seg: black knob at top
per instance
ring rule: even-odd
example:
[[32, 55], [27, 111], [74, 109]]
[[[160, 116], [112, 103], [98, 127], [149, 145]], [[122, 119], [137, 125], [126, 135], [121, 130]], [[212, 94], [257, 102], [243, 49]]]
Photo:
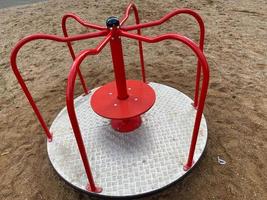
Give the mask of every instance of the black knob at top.
[[111, 28], [115, 26], [116, 27], [120, 25], [119, 19], [116, 17], [113, 16], [109, 17], [106, 21], [106, 26], [109, 28]]

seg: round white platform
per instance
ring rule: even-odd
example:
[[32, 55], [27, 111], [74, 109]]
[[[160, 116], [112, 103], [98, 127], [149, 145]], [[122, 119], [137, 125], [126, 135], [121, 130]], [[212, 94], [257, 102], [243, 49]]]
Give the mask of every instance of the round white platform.
[[[136, 130], [127, 134], [114, 131], [111, 127], [108, 119], [105, 119], [95, 114], [90, 106], [90, 99], [95, 88], [90, 94], [76, 98], [75, 103], [76, 112], [94, 178], [97, 185], [103, 188], [102, 192], [95, 195], [115, 198], [145, 195], [163, 188], [180, 179], [190, 171], [184, 171], [183, 166], [186, 162], [189, 150], [195, 117], [196, 111], [191, 104], [193, 102], [189, 97], [175, 89], [161, 84], [153, 83], [148, 83], [156, 92], [156, 101], [154, 106], [146, 113], [142, 116], [143, 124]], [[66, 106], [58, 115], [52, 124], [50, 130], [53, 134], [53, 141], [47, 143], [48, 155], [53, 166], [59, 175], [66, 181], [76, 188], [88, 193], [92, 194], [85, 189], [88, 182], [86, 175], [69, 119], [66, 108]], [[207, 140], [207, 128], [206, 121], [203, 114], [194, 158], [195, 164], [200, 158], [205, 148]]]

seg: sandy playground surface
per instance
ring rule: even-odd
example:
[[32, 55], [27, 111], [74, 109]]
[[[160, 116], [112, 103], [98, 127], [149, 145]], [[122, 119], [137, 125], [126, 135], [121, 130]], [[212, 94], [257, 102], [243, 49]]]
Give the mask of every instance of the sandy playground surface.
[[[139, 9], [142, 22], [156, 20], [175, 8], [187, 7], [198, 11], [204, 19], [206, 26], [206, 40], [205, 52], [210, 66], [211, 78], [205, 112], [209, 130], [209, 135], [207, 147], [203, 158], [197, 167], [184, 181], [150, 197], [143, 198], [147, 200], [158, 199], [165, 200], [184, 199], [217, 199], [221, 200], [232, 199], [267, 199], [267, 89], [266, 85], [267, 67], [267, 3], [263, 0], [253, 1], [247, 0], [239, 1], [207, 0], [193, 1], [161, 0], [155, 1], [134, 1]], [[27, 35], [38, 32], [62, 35], [60, 23], [63, 14], [71, 11], [92, 22], [103, 25], [107, 17], [113, 15], [121, 16], [129, 1], [123, 1], [56, 0], [46, 2], [0, 10], [0, 155], [0, 199], [7, 200], [27, 199], [31, 200], [42, 199], [55, 200], [90, 199], [89, 197], [74, 190], [58, 177], [49, 162], [46, 150], [46, 140], [44, 133], [10, 69], [9, 58], [10, 51], [17, 41]], [[24, 47], [20, 54], [19, 65], [22, 73], [49, 126], [57, 114], [65, 105], [65, 93], [66, 79], [71, 62], [66, 46], [62, 43], [54, 43], [45, 41], [36, 41]], [[158, 44], [144, 45], [146, 68], [149, 80], [173, 86], [193, 98], [196, 60], [191, 52], [183, 45], [173, 42], [166, 41]], [[82, 67], [88, 85], [92, 88], [103, 84], [113, 79], [109, 50], [106, 47], [101, 55], [87, 60]], [[157, 28], [144, 29], [143, 34], [152, 36], [159, 33], [178, 32], [197, 40], [198, 36], [198, 29], [193, 19], [186, 16], [180, 16]], [[136, 42], [124, 40], [125, 56], [128, 77], [136, 79], [140, 77]], [[95, 46], [99, 40], [74, 43], [76, 51]], [[75, 23], [70, 23], [71, 33], [84, 33], [87, 31]], [[219, 165], [217, 161], [217, 155], [227, 161], [226, 165]], [[82, 92], [81, 87], [77, 85], [77, 95]], [[129, 23], [133, 22], [132, 18]]]

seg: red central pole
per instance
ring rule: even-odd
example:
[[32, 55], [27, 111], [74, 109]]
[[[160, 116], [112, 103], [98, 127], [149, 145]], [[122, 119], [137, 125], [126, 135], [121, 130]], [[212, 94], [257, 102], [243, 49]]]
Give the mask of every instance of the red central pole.
[[112, 35], [112, 37], [110, 41], [111, 52], [115, 77], [117, 90], [118, 95], [118, 99], [123, 100], [128, 98], [129, 96], [127, 92], [126, 78], [125, 71], [125, 67], [123, 57], [123, 52], [122, 47], [121, 40], [118, 33], [119, 24], [119, 20], [118, 19], [114, 17], [109, 17], [111, 18], [108, 18], [106, 23], [108, 28], [111, 29]]

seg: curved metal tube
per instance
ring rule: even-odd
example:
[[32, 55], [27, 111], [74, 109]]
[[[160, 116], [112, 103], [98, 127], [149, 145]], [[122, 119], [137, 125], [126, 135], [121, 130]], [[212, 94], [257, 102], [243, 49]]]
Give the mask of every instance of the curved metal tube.
[[137, 20], [139, 22], [139, 19], [138, 12], [137, 8], [134, 3], [130, 3], [127, 7], [124, 15], [122, 18], [122, 20], [120, 22], [120, 26], [124, 26], [123, 25], [129, 17], [131, 9], [135, 10], [134, 11], [136, 21], [136, 24], [138, 24], [140, 23], [137, 23]]
[[20, 73], [18, 69], [17, 63], [16, 61], [18, 52], [23, 46], [31, 41], [39, 39], [44, 39], [51, 40], [59, 42], [75, 41], [78, 40], [91, 38], [100, 36], [104, 36], [107, 35], [108, 31], [99, 31], [101, 32], [84, 34], [66, 38], [64, 37], [60, 37], [55, 35], [41, 34], [32, 35], [24, 38], [18, 42], [14, 48], [12, 50], [10, 58], [10, 61], [12, 69], [21, 87], [25, 94], [35, 113], [40, 123], [43, 128], [48, 139], [50, 142], [52, 139], [52, 135], [48, 129], [48, 128], [41, 114], [32, 97]]
[[196, 115], [194, 127], [192, 137], [189, 153], [188, 160], [184, 168], [186, 170], [187, 170], [192, 167], [193, 162], [193, 158], [199, 130], [201, 120], [204, 107], [205, 100], [207, 93], [208, 86], [209, 80], [209, 67], [205, 57], [202, 51], [201, 50], [194, 42], [187, 38], [178, 34], [164, 34], [153, 38], [141, 36], [129, 33], [122, 31], [120, 31], [119, 35], [129, 38], [139, 40], [150, 43], [154, 43], [162, 41], [162, 40], [171, 39], [177, 40], [185, 44], [192, 49], [196, 56], [197, 56], [202, 68], [203, 72], [203, 77], [201, 90], [198, 107]]
[[[134, 5], [136, 4], [130, 3], [126, 10], [125, 14], [120, 23], [120, 26], [124, 26], [123, 25], [128, 18], [131, 10], [131, 8], [134, 12], [136, 24], [140, 24], [140, 18], [139, 20], [138, 10], [136, 6]], [[143, 82], [146, 82], [145, 68], [144, 64], [144, 60], [143, 51], [142, 42], [140, 41], [138, 41], [139, 48], [140, 60], [141, 69]], [[141, 35], [141, 29], [137, 29], [137, 34], [140, 35]]]
[[87, 176], [89, 183], [89, 187], [86, 188], [94, 192], [101, 192], [101, 189], [96, 187], [92, 174], [86, 151], [82, 137], [77, 118], [75, 110], [74, 101], [74, 90], [75, 82], [78, 70], [82, 61], [84, 60], [86, 56], [91, 55], [95, 55], [99, 53], [105, 46], [109, 41], [111, 37], [111, 32], [95, 49], [85, 50], [80, 53], [76, 58], [73, 63], [69, 73], [68, 78], [66, 94], [66, 99], [67, 109], [69, 116], [70, 121], [72, 125], [73, 130], [77, 143], [82, 159]]
[[[199, 48], [203, 51], [204, 46], [205, 28], [204, 23], [201, 17], [195, 12], [189, 9], [178, 9], [166, 15], [159, 20], [154, 21], [146, 23], [135, 25], [123, 27], [121, 29], [125, 31], [129, 31], [137, 29], [145, 28], [154, 26], [159, 25], [160, 25], [168, 20], [173, 17], [180, 14], [187, 14], [192, 16], [195, 18], [199, 25], [200, 29]], [[199, 89], [199, 85], [201, 73], [201, 68], [200, 63], [198, 60], [197, 67], [196, 82], [194, 100], [194, 107], [197, 108], [198, 106]]]
[[161, 18], [161, 19], [146, 23], [134, 25], [127, 26], [121, 27], [121, 30], [126, 31], [130, 31], [134, 30], [139, 29], [156, 26], [161, 24], [167, 21], [173, 17], [180, 14], [186, 14], [190, 15], [194, 17], [198, 23], [200, 28], [200, 36], [199, 47], [202, 51], [203, 50], [204, 42], [205, 29], [203, 20], [202, 19], [199, 14], [189, 9], [178, 9], [168, 14]]
[[[65, 37], [68, 37], [68, 33], [67, 31], [66, 24], [67, 20], [71, 18], [75, 20], [82, 25], [88, 28], [91, 28], [99, 30], [104, 30], [107, 28], [96, 25], [88, 23], [83, 20], [78, 16], [72, 13], [66, 13], [62, 18], [62, 23], [61, 21], [62, 29], [63, 33]], [[81, 82], [81, 84], [82, 86], [85, 94], [88, 94], [88, 87], [87, 89], [86, 84], [81, 72], [79, 68], [78, 74]], [[72, 45], [70, 41], [67, 41], [67, 45], [69, 49], [72, 59], [75, 60], [75, 54]]]
[[106, 27], [98, 26], [100, 25], [91, 24], [87, 22], [86, 22], [78, 16], [73, 13], [68, 13], [63, 16], [62, 21], [66, 21], [68, 18], [72, 18], [74, 19], [82, 25], [86, 27], [98, 30], [106, 30]]

